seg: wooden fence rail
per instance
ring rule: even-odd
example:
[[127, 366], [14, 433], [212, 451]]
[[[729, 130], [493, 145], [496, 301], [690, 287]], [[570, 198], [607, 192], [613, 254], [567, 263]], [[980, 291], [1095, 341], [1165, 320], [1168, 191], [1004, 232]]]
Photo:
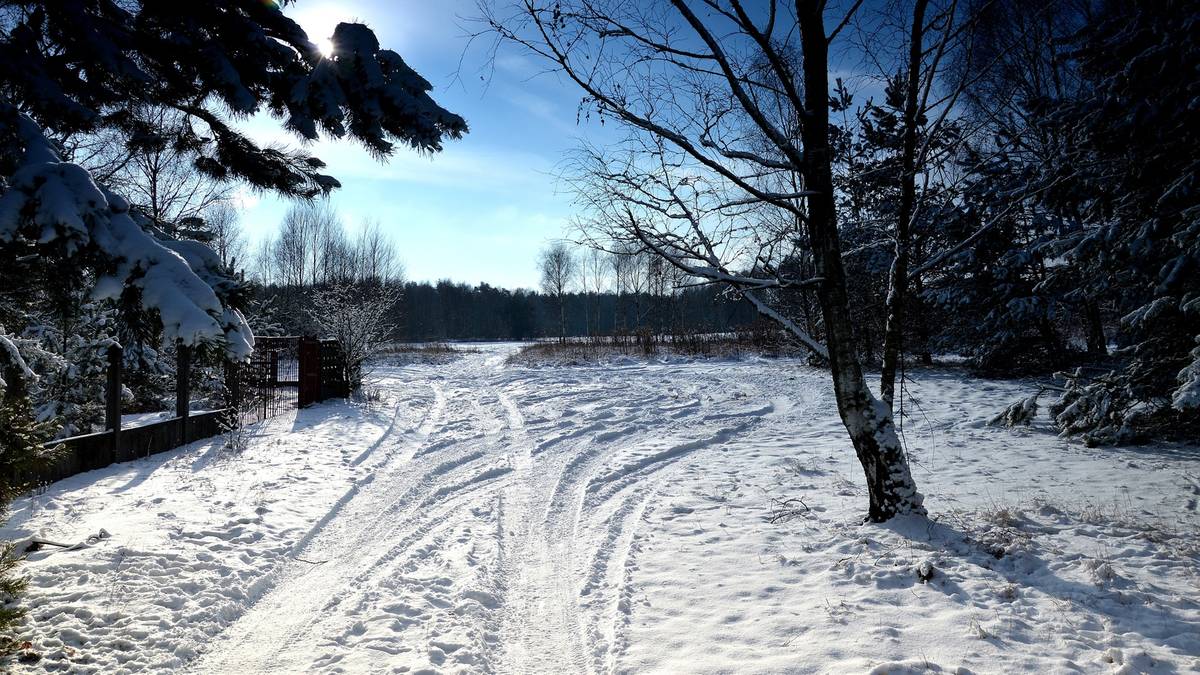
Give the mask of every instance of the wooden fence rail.
[[[248, 406], [252, 420], [259, 420], [281, 411], [285, 402], [294, 400], [301, 407], [332, 397], [345, 397], [349, 395], [342, 372], [341, 354], [334, 341], [311, 338], [263, 338], [249, 364], [227, 364], [225, 375], [229, 407], [213, 411], [195, 412], [190, 409], [192, 349], [181, 344], [177, 348], [175, 417], [130, 427], [123, 426], [121, 404], [123, 352], [119, 346], [110, 347], [108, 353], [104, 431], [76, 436], [48, 443], [47, 447], [61, 446], [61, 451], [53, 463], [23, 478], [23, 482], [42, 484], [59, 480], [76, 474], [167, 451], [195, 441], [215, 436], [242, 422], [243, 408]], [[303, 393], [293, 399], [281, 391], [298, 385]], [[280, 380], [280, 354], [290, 367]]]
[[30, 477], [33, 483], [52, 482], [91, 470], [103, 468], [115, 463], [139, 459], [176, 448], [188, 443], [218, 435], [223, 432], [222, 418], [226, 410], [190, 413], [187, 417], [177, 417], [143, 425], [109, 430], [63, 439], [47, 445], [62, 447], [55, 461]]

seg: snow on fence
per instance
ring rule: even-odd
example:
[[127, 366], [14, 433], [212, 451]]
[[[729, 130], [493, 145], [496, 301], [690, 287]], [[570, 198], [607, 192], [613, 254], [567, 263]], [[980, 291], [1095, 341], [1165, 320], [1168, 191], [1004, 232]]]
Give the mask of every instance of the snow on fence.
[[119, 346], [110, 347], [108, 354], [104, 431], [61, 439], [46, 445], [62, 447], [55, 461], [35, 472], [31, 483], [53, 482], [80, 473], [170, 450], [189, 443], [214, 436], [235, 427], [263, 420], [290, 409], [349, 394], [341, 352], [335, 341], [291, 336], [259, 338], [250, 359], [242, 363], [227, 363], [223, 373], [227, 407], [208, 411], [191, 411], [192, 369], [192, 349], [181, 344], [177, 349], [175, 416], [168, 419], [132, 426], [122, 424], [121, 401], [123, 353]]

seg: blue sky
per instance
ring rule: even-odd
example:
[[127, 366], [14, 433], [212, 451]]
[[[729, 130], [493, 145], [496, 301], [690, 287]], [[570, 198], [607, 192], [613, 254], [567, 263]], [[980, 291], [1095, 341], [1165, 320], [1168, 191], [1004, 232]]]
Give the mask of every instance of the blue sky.
[[[466, 119], [471, 131], [461, 140], [447, 143], [443, 152], [430, 158], [400, 147], [388, 163], [377, 162], [353, 142], [318, 142], [309, 147], [344, 185], [330, 198], [351, 231], [367, 218], [378, 219], [399, 247], [410, 280], [450, 279], [475, 284], [483, 281], [505, 287], [537, 287], [536, 254], [549, 240], [563, 237], [572, 212], [569, 196], [556, 194], [555, 167], [580, 138], [597, 139], [608, 131], [594, 123], [575, 123], [579, 93], [537, 63], [514, 50], [501, 51], [493, 69], [484, 69], [485, 45], [467, 50], [468, 19], [476, 14], [475, 1], [360, 0], [346, 1], [306, 0], [287, 7], [287, 13], [301, 23], [315, 41], [328, 36], [339, 21], [359, 21], [373, 28], [384, 46], [396, 51], [434, 86], [434, 100]], [[274, 232], [291, 203], [272, 195], [244, 195], [242, 221], [253, 244]], [[278, 123], [263, 114], [246, 126], [256, 140], [281, 140], [297, 146], [298, 140], [280, 130]]]
[[[411, 280], [451, 279], [472, 284], [483, 282], [509, 288], [537, 288], [536, 255], [549, 241], [567, 237], [573, 209], [569, 195], [557, 193], [556, 168], [582, 138], [601, 146], [618, 138], [619, 130], [576, 118], [580, 95], [575, 85], [511, 45], [503, 45], [491, 68], [486, 62], [493, 42], [483, 37], [468, 49], [468, 33], [478, 29], [476, 0], [305, 0], [288, 5], [284, 11], [298, 21], [319, 45], [341, 21], [363, 22], [374, 30], [383, 46], [396, 51], [434, 86], [434, 100], [467, 120], [471, 131], [462, 140], [447, 142], [443, 152], [430, 158], [401, 147], [387, 163], [379, 163], [351, 141], [320, 141], [309, 147], [344, 186], [330, 198], [351, 232], [367, 218], [378, 220], [397, 245]], [[242, 221], [253, 246], [274, 233], [291, 203], [274, 195], [244, 193]], [[259, 142], [300, 143], [281, 129], [279, 123], [265, 114], [252, 119], [245, 128]], [[853, 80], [860, 52], [838, 48], [831, 56], [840, 67], [832, 74]], [[879, 85], [861, 81], [851, 85], [862, 98], [878, 93]]]

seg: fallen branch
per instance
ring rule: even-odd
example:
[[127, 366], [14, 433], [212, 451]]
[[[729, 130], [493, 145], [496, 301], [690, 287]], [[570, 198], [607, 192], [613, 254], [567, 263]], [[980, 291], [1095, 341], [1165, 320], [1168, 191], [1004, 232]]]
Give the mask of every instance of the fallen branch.
[[798, 498], [791, 498], [785, 499], [771, 498], [772, 503], [771, 512], [768, 518], [768, 522], [772, 524], [777, 524], [787, 522], [795, 518], [809, 513], [810, 509], [802, 499]]

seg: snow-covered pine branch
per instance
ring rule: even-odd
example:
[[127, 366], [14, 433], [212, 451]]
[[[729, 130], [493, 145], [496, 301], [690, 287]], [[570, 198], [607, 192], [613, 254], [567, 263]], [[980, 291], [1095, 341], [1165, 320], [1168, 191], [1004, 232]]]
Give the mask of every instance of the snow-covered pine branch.
[[18, 382], [9, 383], [5, 378], [22, 380], [22, 383], [35, 379], [36, 376], [26, 363], [12, 338], [6, 334], [2, 326], [0, 326], [0, 395], [4, 394], [10, 386], [16, 386]]
[[0, 245], [22, 240], [38, 247], [58, 251], [68, 259], [86, 260], [100, 272], [92, 296], [97, 299], [114, 299], [135, 288], [143, 308], [157, 313], [162, 322], [165, 338], [187, 345], [222, 344], [228, 357], [237, 360], [248, 357], [253, 348], [253, 336], [240, 312], [222, 302], [217, 293], [229, 294], [236, 283], [225, 273], [211, 250], [195, 242], [167, 242], [154, 238], [125, 200], [94, 182], [88, 172], [76, 164], [62, 161], [53, 143], [30, 117], [7, 106], [0, 106], [0, 119], [16, 120], [15, 128], [5, 129], [23, 144], [22, 160], [0, 195]]

